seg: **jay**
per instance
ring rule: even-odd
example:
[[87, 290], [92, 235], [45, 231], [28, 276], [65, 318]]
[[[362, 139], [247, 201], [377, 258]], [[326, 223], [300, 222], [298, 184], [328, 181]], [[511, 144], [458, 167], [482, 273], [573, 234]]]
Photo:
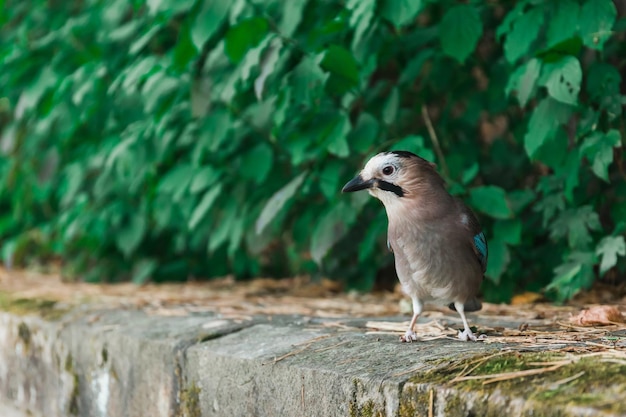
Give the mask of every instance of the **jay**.
[[478, 340], [469, 327], [465, 313], [479, 310], [483, 307], [477, 296], [487, 264], [488, 248], [485, 236], [475, 215], [464, 203], [447, 192], [443, 178], [437, 173], [435, 165], [410, 152], [404, 151], [381, 152], [370, 159], [360, 173], [343, 187], [342, 192], [353, 192], [366, 189], [383, 203], [388, 217], [388, 247], [394, 253], [396, 271], [403, 290], [412, 300], [413, 314], [409, 327], [400, 341], [409, 342], [418, 340], [413, 328], [426, 300], [449, 305], [450, 309], [458, 311], [463, 323], [464, 331], [459, 331], [459, 340]]

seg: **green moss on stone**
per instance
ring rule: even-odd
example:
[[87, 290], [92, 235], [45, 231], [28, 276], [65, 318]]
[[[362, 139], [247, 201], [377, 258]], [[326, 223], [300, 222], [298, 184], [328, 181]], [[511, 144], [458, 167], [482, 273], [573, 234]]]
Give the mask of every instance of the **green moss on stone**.
[[28, 326], [23, 322], [21, 322], [18, 326], [18, 336], [23, 342], [27, 350], [29, 348], [31, 340], [31, 332]]
[[186, 388], [182, 390], [180, 394], [181, 406], [181, 417], [201, 417], [200, 400], [199, 396], [201, 391], [199, 387], [195, 383], [190, 385]]
[[400, 397], [400, 400], [398, 416], [403, 417], [426, 415], [428, 413], [420, 413], [419, 410], [424, 408], [426, 411], [429, 404], [429, 393], [424, 391], [417, 385], [409, 385], [404, 387]]
[[[507, 380], [487, 384], [483, 384], [485, 380], [471, 380], [452, 382], [463, 370], [469, 370], [480, 362], [480, 356], [453, 363], [413, 377], [410, 381], [417, 385], [426, 383], [430, 386], [452, 388], [446, 398], [445, 416], [465, 415], [469, 412], [483, 416], [499, 415], [506, 405], [492, 403], [488, 401], [474, 401], [471, 410], [467, 410], [466, 402], [462, 397], [469, 395], [487, 398], [495, 392], [504, 398], [525, 398], [527, 408], [533, 410], [533, 415], [552, 416], [568, 415], [566, 410], [571, 407], [588, 407], [614, 414], [626, 414], [626, 403], [619, 399], [626, 397], [626, 366], [620, 363], [603, 361], [600, 357], [581, 358], [556, 370], [525, 377], [517, 377]], [[551, 362], [566, 360], [567, 356], [552, 352], [512, 352], [507, 354], [493, 357], [487, 360], [472, 371], [470, 375], [492, 375], [545, 367]], [[420, 393], [412, 392], [413, 400], [404, 395], [400, 405], [400, 415], [421, 415], [420, 410], [428, 405], [429, 399]]]
[[73, 357], [69, 353], [66, 358], [64, 367], [65, 371], [69, 373], [73, 380], [73, 386], [71, 394], [70, 393], [68, 412], [69, 410], [70, 415], [75, 416], [79, 415], [79, 383], [79, 378], [74, 369]]
[[9, 293], [0, 291], [0, 310], [19, 315], [37, 315], [43, 318], [54, 320], [58, 319], [64, 315], [69, 309], [58, 308], [56, 301], [50, 300], [31, 298], [17, 298]]
[[365, 389], [358, 378], [354, 378], [352, 382], [353, 384], [350, 401], [348, 407], [349, 417], [381, 417], [385, 415], [383, 407], [377, 405], [374, 401], [370, 399], [360, 404], [359, 401], [360, 393], [365, 393]]

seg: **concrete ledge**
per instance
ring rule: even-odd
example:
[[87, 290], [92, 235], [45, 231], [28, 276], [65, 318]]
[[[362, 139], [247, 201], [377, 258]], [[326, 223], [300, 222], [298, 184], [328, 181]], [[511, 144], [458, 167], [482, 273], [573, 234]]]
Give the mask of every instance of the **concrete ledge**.
[[[396, 335], [367, 334], [364, 319], [345, 319], [338, 325], [336, 319], [314, 319], [297, 316], [260, 316], [244, 322], [221, 318], [211, 313], [196, 313], [182, 317], [154, 316], [140, 310], [75, 310], [56, 317], [42, 318], [34, 314], [0, 313], [0, 397], [36, 416], [342, 416], [599, 416], [626, 415], [626, 356], [622, 330], [617, 330], [613, 348], [598, 341], [598, 355], [594, 356], [591, 342], [546, 345], [533, 348], [527, 344], [499, 343], [496, 335], [487, 343], [464, 343], [446, 338], [409, 344], [400, 344]], [[526, 363], [525, 368], [542, 369], [541, 362], [557, 368], [553, 370], [484, 385], [482, 379], [454, 381], [458, 375], [495, 374], [518, 369], [519, 361]], [[521, 320], [517, 323], [503, 323], [513, 327], [529, 320]]]

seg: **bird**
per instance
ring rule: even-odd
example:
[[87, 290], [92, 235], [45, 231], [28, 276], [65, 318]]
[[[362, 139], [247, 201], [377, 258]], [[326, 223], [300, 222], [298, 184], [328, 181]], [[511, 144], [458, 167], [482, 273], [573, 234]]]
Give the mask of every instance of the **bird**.
[[403, 290], [412, 300], [413, 315], [408, 328], [400, 340], [405, 343], [419, 340], [413, 328], [427, 301], [442, 304], [459, 313], [465, 330], [458, 332], [458, 339], [465, 341], [478, 339], [469, 326], [465, 313], [481, 310], [482, 305], [478, 295], [488, 262], [488, 244], [479, 222], [472, 210], [459, 199], [452, 196], [446, 189], [446, 183], [437, 171], [436, 165], [411, 152], [395, 150], [379, 153], [371, 158], [357, 176], [344, 185], [342, 193], [365, 190], [383, 203], [388, 219], [387, 246], [394, 256], [397, 275]]

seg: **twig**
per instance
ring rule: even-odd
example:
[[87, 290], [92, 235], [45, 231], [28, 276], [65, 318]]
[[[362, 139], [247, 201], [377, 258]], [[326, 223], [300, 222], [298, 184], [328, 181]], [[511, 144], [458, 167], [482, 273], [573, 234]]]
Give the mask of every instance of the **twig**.
[[555, 390], [560, 386], [568, 383], [576, 379], [577, 379], [585, 374], [585, 370], [580, 372], [572, 376], [562, 379], [551, 384], [550, 383], [549, 389], [551, 390]]
[[434, 415], [434, 391], [432, 388], [429, 392], [429, 404], [428, 417], [433, 417]]
[[397, 377], [401, 376], [415, 372], [419, 371], [425, 368], [427, 366], [423, 364], [419, 366], [408, 370], [404, 371], [391, 375], [391, 377]]
[[270, 362], [265, 362], [261, 364], [264, 365], [271, 363], [274, 364], [287, 358], [302, 352], [308, 349], [310, 345], [320, 340], [330, 337], [330, 335], [321, 335], [309, 340], [293, 345], [294, 346], [299, 346], [304, 345], [304, 347], [287, 353], [274, 359], [274, 360]]
[[422, 109], [422, 115], [428, 131], [430, 138], [433, 143], [434, 149], [441, 164], [442, 170], [446, 178], [449, 178], [449, 170], [442, 151], [438, 138], [435, 131], [426, 105], [422, 103], [421, 111]]
[[463, 377], [456, 379], [456, 382], [468, 380], [485, 380], [482, 385], [518, 378], [536, 375], [557, 370], [558, 369], [565, 365], [565, 363], [558, 363], [549, 367], [502, 373], [492, 374], [488, 375], [468, 376]]
[[[464, 368], [451, 382], [456, 382], [457, 379], [470, 374], [485, 362], [488, 360], [501, 355], [511, 353], [507, 351], [502, 351], [491, 355], [479, 359], [479, 360], [468, 363]], [[478, 362], [477, 364], [468, 371], [466, 373], [466, 370], [471, 364]]]
[[315, 342], [322, 340], [331, 336], [330, 334], [323, 334], [325, 335], [320, 335], [312, 339], [297, 343], [292, 346], [309, 345]]
[[345, 341], [341, 342], [325, 347], [314, 350], [314, 352], [320, 352], [334, 348], [344, 344], [349, 343], [349, 339]]
[[270, 362], [266, 362], [262, 363], [263, 365], [270, 364], [270, 363], [274, 364], [287, 358], [291, 356], [293, 356], [304, 351], [308, 349], [308, 345], [300, 349], [293, 351], [292, 351], [274, 359], [274, 360]]

